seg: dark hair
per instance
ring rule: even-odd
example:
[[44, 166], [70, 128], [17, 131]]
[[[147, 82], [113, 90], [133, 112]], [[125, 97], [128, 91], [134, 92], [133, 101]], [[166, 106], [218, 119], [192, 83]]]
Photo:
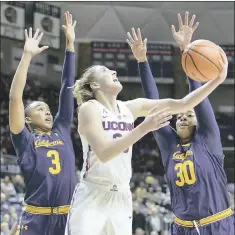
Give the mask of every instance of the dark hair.
[[25, 117], [29, 116], [29, 111], [31, 104], [32, 104], [37, 101], [33, 101], [31, 102], [24, 107], [24, 109]]

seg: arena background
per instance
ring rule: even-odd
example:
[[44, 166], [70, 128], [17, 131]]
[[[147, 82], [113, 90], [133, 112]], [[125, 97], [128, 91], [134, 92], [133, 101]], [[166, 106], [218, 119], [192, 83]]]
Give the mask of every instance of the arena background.
[[[93, 64], [103, 64], [110, 68], [116, 70], [119, 78], [123, 83], [124, 88], [119, 98], [125, 100], [143, 96], [137, 69], [137, 64], [125, 42], [126, 34], [133, 27], [141, 27], [143, 37], [148, 37], [148, 58], [159, 89], [161, 98], [179, 98], [184, 96], [188, 91], [186, 80], [180, 64], [180, 51], [174, 43], [169, 26], [173, 24], [177, 27], [177, 13], [183, 14], [187, 9], [191, 14], [195, 14], [200, 24], [194, 35], [192, 40], [201, 39], [210, 40], [222, 46], [227, 54], [229, 62], [228, 78], [210, 97], [220, 127], [225, 157], [225, 168], [228, 179], [228, 187], [231, 194], [232, 205], [234, 210], [234, 2], [50, 2], [1, 2], [1, 146], [1, 234], [6, 235], [24, 208], [24, 183], [17, 165], [15, 153], [10, 140], [8, 118], [8, 102], [9, 90], [12, 79], [23, 51], [24, 39], [24, 29], [32, 26], [44, 31], [44, 39], [41, 44], [50, 46], [50, 49], [35, 57], [29, 70], [27, 83], [24, 93], [24, 100], [25, 104], [33, 100], [41, 100], [47, 102], [52, 109], [54, 116], [57, 110], [60, 82], [65, 46], [65, 39], [61, 29], [64, 11], [69, 10], [78, 23], [76, 29], [76, 53], [77, 57], [76, 68], [76, 76], [79, 77], [84, 69]], [[166, 235], [173, 216], [171, 212], [169, 192], [165, 180], [159, 151], [151, 133], [134, 145], [133, 156], [133, 176], [131, 184], [133, 195], [134, 210], [133, 221], [133, 235]], [[83, 162], [81, 145], [79, 137], [76, 131], [77, 122], [75, 117], [72, 133], [76, 155], [76, 160], [78, 180], [81, 167]], [[142, 120], [137, 120], [137, 124]]]

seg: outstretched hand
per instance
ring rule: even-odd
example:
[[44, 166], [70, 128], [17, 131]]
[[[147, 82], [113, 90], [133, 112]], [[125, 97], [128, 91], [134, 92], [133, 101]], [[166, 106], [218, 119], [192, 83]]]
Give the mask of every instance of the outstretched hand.
[[75, 28], [77, 21], [76, 23], [76, 19], [73, 23], [72, 14], [71, 15], [69, 11], [68, 11], [66, 12], [65, 13], [65, 24], [61, 26], [64, 30], [65, 35], [67, 40], [67, 43], [73, 43], [75, 40]]
[[199, 24], [199, 22], [197, 22], [194, 26], [194, 20], [195, 22], [196, 15], [193, 15], [189, 24], [189, 12], [186, 11], [185, 16], [185, 21], [184, 25], [180, 14], [178, 12], [177, 16], [179, 25], [179, 30], [177, 33], [173, 24], [171, 28], [172, 32], [174, 38], [180, 47], [181, 51], [183, 51], [190, 43], [194, 32], [197, 28]]
[[219, 62], [221, 66], [221, 71], [218, 77], [220, 79], [221, 79], [222, 82], [226, 79], [228, 70], [228, 61], [227, 57], [225, 53], [221, 47], [219, 47], [219, 49], [221, 53], [221, 57], [222, 57], [219, 61]]
[[48, 46], [44, 46], [39, 48], [39, 44], [43, 36], [43, 32], [42, 31], [39, 35], [39, 29], [37, 29], [33, 37], [32, 33], [32, 29], [30, 26], [29, 30], [29, 34], [26, 28], [25, 31], [25, 38], [24, 53], [26, 54], [30, 54], [28, 55], [33, 56], [40, 53], [45, 50], [49, 48]]
[[139, 28], [137, 30], [137, 35], [134, 28], [132, 28], [132, 36], [128, 31], [127, 35], [128, 39], [126, 41], [129, 45], [131, 49], [134, 56], [138, 62], [143, 62], [147, 60], [146, 54], [147, 52], [147, 38], [144, 39], [144, 42], [142, 39], [141, 32]]

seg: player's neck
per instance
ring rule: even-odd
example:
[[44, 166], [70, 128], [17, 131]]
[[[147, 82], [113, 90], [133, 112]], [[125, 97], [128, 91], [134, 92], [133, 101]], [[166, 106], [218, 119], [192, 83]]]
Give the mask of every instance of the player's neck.
[[114, 113], [119, 113], [118, 107], [117, 104], [117, 99], [116, 101], [117, 96], [115, 95], [105, 94], [101, 93], [97, 93], [96, 96], [96, 100], [99, 102], [109, 110]]
[[34, 128], [32, 132], [37, 134], [42, 135], [44, 133], [46, 133], [50, 131], [45, 131], [41, 129], [35, 128]]

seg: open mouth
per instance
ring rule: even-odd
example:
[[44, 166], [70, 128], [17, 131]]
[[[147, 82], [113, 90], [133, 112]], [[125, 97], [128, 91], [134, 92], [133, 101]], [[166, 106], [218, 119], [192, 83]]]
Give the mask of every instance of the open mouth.
[[47, 122], [51, 122], [53, 120], [51, 118], [47, 118], [45, 119]]
[[188, 127], [188, 124], [186, 123], [182, 123], [178, 126], [183, 127]]

